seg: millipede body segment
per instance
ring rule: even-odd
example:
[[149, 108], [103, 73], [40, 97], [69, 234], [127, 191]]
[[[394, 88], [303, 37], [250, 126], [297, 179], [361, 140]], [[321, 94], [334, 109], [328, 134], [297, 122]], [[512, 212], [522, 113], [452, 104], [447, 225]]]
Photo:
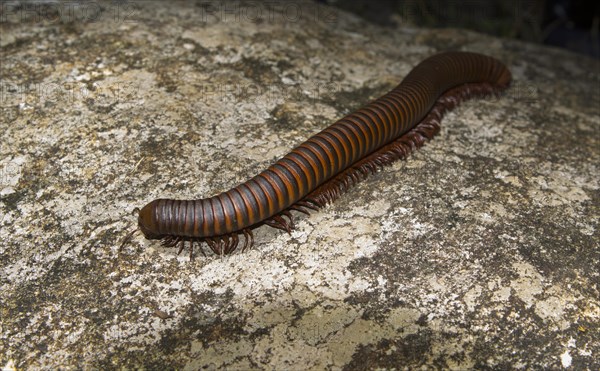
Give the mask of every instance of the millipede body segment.
[[292, 210], [308, 213], [308, 209], [317, 209], [332, 201], [349, 187], [384, 165], [405, 157], [413, 150], [421, 146], [439, 131], [439, 123], [444, 113], [469, 97], [498, 94], [510, 84], [511, 74], [503, 64], [494, 58], [479, 54], [466, 52], [445, 52], [428, 58], [417, 65], [398, 86], [383, 96], [341, 119], [310, 138], [254, 177], [230, 190], [208, 198], [191, 200], [155, 199], [139, 210], [138, 227], [147, 239], [161, 239], [165, 246], [178, 246], [181, 253], [187, 241], [192, 255], [194, 243], [205, 242], [216, 254], [228, 254], [234, 251], [240, 242], [240, 236], [244, 236], [244, 249], [253, 244], [252, 229], [263, 224], [290, 231], [293, 226]]

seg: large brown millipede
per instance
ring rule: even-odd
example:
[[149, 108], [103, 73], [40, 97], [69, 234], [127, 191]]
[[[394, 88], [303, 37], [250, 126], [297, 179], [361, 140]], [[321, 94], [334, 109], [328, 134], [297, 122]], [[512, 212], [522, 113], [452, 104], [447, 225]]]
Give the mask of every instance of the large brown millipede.
[[288, 231], [293, 228], [292, 210], [308, 213], [308, 209], [317, 209], [332, 201], [351, 186], [379, 168], [396, 160], [404, 158], [412, 151], [420, 147], [437, 133], [442, 115], [469, 97], [497, 94], [507, 88], [511, 80], [510, 71], [499, 61], [491, 57], [469, 52], [446, 52], [429, 57], [417, 65], [397, 87], [364, 107], [346, 116], [310, 138], [256, 176], [230, 190], [205, 199], [187, 200], [155, 199], [139, 210], [138, 228], [128, 235], [123, 244], [139, 229], [147, 239], [161, 239], [164, 246], [179, 246], [180, 253], [188, 242], [192, 258], [194, 242], [205, 242], [215, 254], [230, 254], [237, 248], [242, 234], [245, 239], [242, 251], [253, 243], [252, 229], [263, 224]]

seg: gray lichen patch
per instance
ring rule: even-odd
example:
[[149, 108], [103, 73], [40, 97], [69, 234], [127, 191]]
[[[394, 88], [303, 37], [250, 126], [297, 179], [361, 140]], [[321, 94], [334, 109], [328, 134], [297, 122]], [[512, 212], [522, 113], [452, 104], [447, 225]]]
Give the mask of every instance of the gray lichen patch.
[[[598, 62], [564, 52], [458, 30], [397, 29], [392, 32], [314, 2], [120, 2], [78, 3], [61, 18], [24, 18], [12, 2], [1, 28], [0, 214], [0, 364], [7, 368], [144, 368], [229, 369], [558, 368], [597, 369], [600, 340], [598, 146], [599, 115]], [[394, 87], [420, 60], [448, 48], [490, 54], [506, 62], [515, 77], [512, 87], [499, 97], [468, 101], [444, 117], [441, 134], [406, 161], [393, 164], [352, 188], [335, 203], [309, 215], [297, 215], [295, 228], [290, 234], [264, 227], [255, 230], [255, 247], [242, 254], [189, 258], [138, 235], [120, 251], [120, 241], [137, 223], [132, 210], [156, 198], [193, 198], [210, 196], [246, 180], [322, 128]], [[56, 3], [39, 7], [57, 16]]]

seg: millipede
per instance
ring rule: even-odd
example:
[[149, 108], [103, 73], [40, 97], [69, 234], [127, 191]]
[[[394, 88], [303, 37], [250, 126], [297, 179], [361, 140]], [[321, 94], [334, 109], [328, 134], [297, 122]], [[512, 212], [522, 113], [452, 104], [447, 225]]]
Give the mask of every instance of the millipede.
[[252, 229], [266, 225], [289, 232], [295, 227], [292, 211], [308, 214], [332, 202], [353, 185], [384, 166], [406, 157], [436, 135], [440, 129], [440, 122], [444, 114], [466, 99], [501, 94], [511, 83], [511, 73], [503, 63], [492, 57], [470, 52], [443, 52], [423, 60], [391, 91], [354, 112], [347, 115], [311, 137], [256, 176], [227, 191], [211, 197], [193, 200], [155, 199], [136, 211], [138, 215], [138, 227], [126, 235], [121, 248], [140, 230], [146, 239], [160, 239], [165, 247], [179, 247], [179, 255], [188, 244], [192, 260], [195, 243], [205, 257], [203, 242], [217, 255], [233, 254], [244, 238], [241, 252], [254, 244]]

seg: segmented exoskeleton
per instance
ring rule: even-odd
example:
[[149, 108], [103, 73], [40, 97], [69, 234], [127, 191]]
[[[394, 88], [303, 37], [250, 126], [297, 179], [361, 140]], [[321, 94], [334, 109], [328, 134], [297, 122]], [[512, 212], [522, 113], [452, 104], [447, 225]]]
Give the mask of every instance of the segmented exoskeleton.
[[512, 78], [509, 71], [499, 60], [479, 54], [464, 52], [446, 52], [429, 57], [416, 66], [396, 88], [360, 109], [346, 116], [310, 138], [256, 176], [230, 190], [208, 198], [191, 200], [155, 199], [139, 210], [138, 227], [147, 239], [162, 239], [164, 246], [180, 246], [180, 253], [188, 240], [192, 257], [194, 242], [205, 242], [216, 254], [230, 254], [239, 245], [239, 235], [245, 235], [243, 250], [253, 243], [252, 229], [263, 224], [290, 231], [293, 226], [292, 210], [308, 213], [308, 209], [317, 209], [332, 201], [353, 184], [384, 165], [405, 157], [413, 150], [421, 146], [438, 132], [440, 120], [445, 112], [469, 97], [496, 94], [508, 87]]

